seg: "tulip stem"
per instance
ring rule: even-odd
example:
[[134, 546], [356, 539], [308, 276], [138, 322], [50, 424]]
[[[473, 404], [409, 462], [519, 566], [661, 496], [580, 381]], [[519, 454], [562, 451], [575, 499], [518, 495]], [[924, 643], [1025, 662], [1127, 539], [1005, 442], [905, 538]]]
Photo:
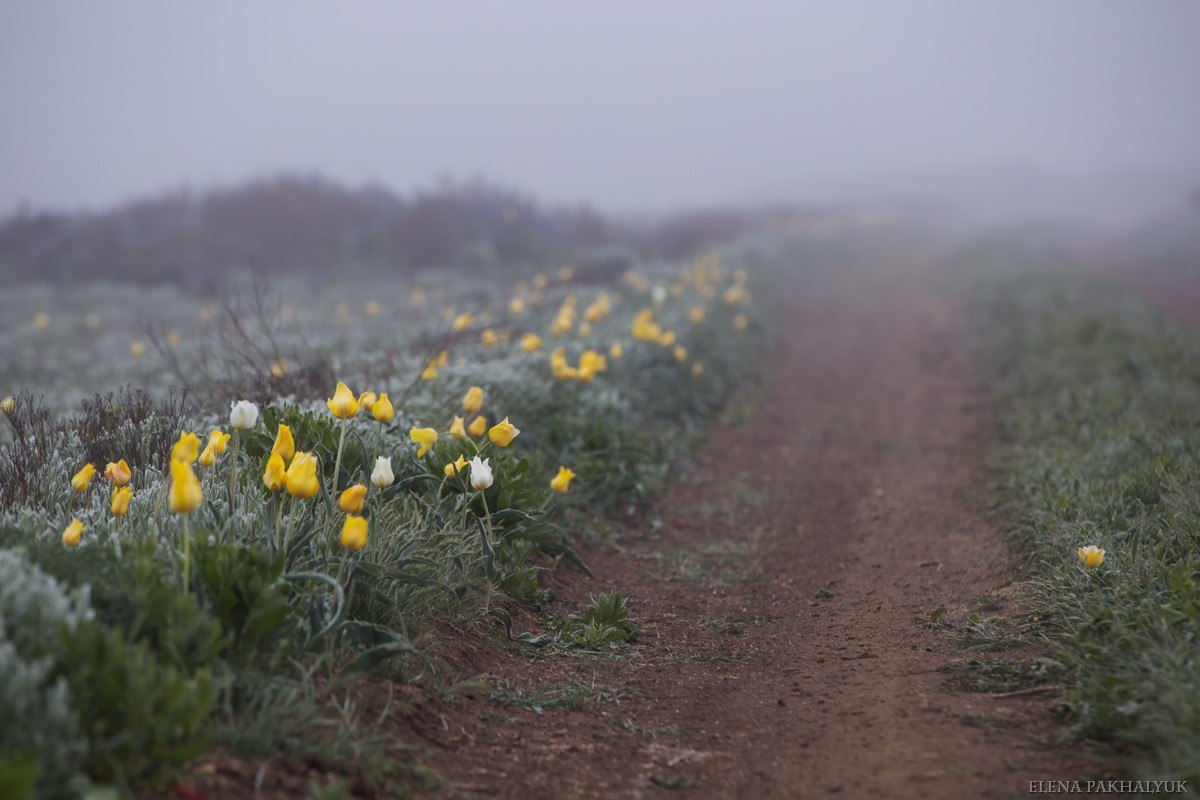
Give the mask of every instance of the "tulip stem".
[[332, 491], [336, 494], [339, 482], [339, 477], [340, 459], [343, 451], [347, 422], [344, 417], [341, 421], [341, 429], [337, 452], [335, 458], [333, 482]]
[[236, 427], [233, 432], [233, 448], [230, 467], [230, 513], [231, 515], [235, 512], [236, 483], [240, 438], [240, 432]]
[[190, 540], [191, 542], [189, 515], [183, 514], [183, 521], [184, 554], [183, 573], [183, 589], [185, 598], [189, 596], [190, 586], [189, 574], [190, 570]]
[[280, 533], [280, 519], [282, 507], [282, 501], [279, 492], [273, 492], [274, 510], [274, 543], [278, 551], [281, 545], [279, 533]]

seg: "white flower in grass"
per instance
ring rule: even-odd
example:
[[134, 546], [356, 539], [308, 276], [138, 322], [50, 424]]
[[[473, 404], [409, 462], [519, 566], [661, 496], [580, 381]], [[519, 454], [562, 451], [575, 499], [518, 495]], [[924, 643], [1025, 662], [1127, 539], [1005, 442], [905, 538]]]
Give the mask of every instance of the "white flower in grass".
[[252, 428], [256, 424], [259, 414], [259, 408], [254, 404], [246, 400], [242, 400], [231, 404], [230, 423], [234, 429], [241, 430]]
[[471, 484], [476, 490], [483, 491], [490, 487], [494, 481], [493, 474], [490, 467], [488, 459], [481, 459], [477, 456], [469, 462], [470, 470], [470, 480]]
[[391, 457], [377, 457], [371, 477], [372, 484], [382, 489], [390, 486], [394, 481], [394, 475], [391, 464]]

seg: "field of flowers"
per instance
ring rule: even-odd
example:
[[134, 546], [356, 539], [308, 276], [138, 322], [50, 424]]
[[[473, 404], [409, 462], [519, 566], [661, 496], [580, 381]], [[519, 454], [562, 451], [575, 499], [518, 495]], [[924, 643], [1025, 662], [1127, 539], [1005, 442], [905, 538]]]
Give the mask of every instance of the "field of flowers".
[[[529, 604], [547, 599], [537, 575], [563, 558], [576, 559], [569, 535], [610, 510], [635, 506], [658, 488], [699, 424], [746, 373], [755, 351], [748, 268], [775, 255], [746, 244], [680, 264], [647, 264], [615, 276], [571, 270], [520, 276], [430, 275], [416, 284], [364, 274], [324, 285], [262, 287], [248, 280], [220, 294], [105, 284], [19, 289], [0, 296], [0, 370], [8, 389], [0, 393], [0, 665], [0, 797], [131, 796], [157, 784], [214, 743], [263, 754], [318, 751], [328, 759], [358, 746], [339, 720], [355, 678], [380, 669], [395, 680], [418, 680], [433, 658], [429, 629], [435, 619], [488, 615], [499, 593]], [[610, 594], [556, 632], [563, 647], [603, 648], [631, 635], [622, 597]]]

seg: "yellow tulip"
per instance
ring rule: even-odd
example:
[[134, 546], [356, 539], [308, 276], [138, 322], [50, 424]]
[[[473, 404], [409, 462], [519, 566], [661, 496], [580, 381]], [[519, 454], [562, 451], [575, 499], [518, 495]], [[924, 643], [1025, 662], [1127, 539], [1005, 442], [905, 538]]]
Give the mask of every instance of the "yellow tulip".
[[687, 360], [687, 349], [681, 345], [676, 345], [673, 351], [674, 356], [677, 361], [682, 362]]
[[430, 362], [424, 369], [421, 375], [422, 381], [430, 382], [436, 379], [438, 374], [437, 366], [435, 362]]
[[6, 414], [10, 414], [15, 410], [16, 404], [15, 397], [8, 395], [0, 403], [0, 412]]
[[71, 485], [73, 490], [78, 493], [85, 491], [89, 486], [96, 472], [95, 467], [90, 463], [88, 463], [81, 469], [71, 477]]
[[303, 452], [297, 452], [286, 472], [285, 487], [291, 496], [300, 499], [306, 499], [315, 495], [319, 487], [318, 478], [316, 472], [317, 460], [311, 453]]
[[664, 348], [672, 347], [676, 342], [676, 335], [674, 331], [664, 331], [658, 338], [658, 344]]
[[364, 517], [351, 515], [346, 517], [340, 537], [340, 541], [343, 548], [351, 552], [359, 552], [367, 543], [368, 523]]
[[511, 315], [518, 316], [523, 313], [525, 306], [525, 302], [523, 298], [515, 297], [509, 300], [508, 308]]
[[199, 455], [200, 449], [200, 443], [199, 438], [195, 433], [187, 432], [182, 432], [179, 439], [173, 446], [171, 456], [171, 460], [180, 460], [190, 465], [196, 461]]
[[292, 460], [296, 451], [293, 435], [288, 425], [280, 424], [277, 431], [277, 435], [271, 451], [271, 455], [279, 455], [285, 463]]
[[112, 483], [116, 487], [122, 487], [129, 483], [131, 479], [131, 469], [123, 458], [122, 459], [115, 463], [111, 462], [107, 464], [104, 474]]
[[333, 397], [327, 400], [327, 405], [332, 415], [339, 419], [350, 419], [358, 414], [358, 402], [344, 382], [339, 381]]
[[695, 325], [703, 324], [705, 317], [705, 309], [700, 306], [692, 306], [688, 313], [690, 321]]
[[697, 377], [701, 376], [704, 372], [704, 366], [702, 362], [697, 361], [692, 364], [691, 369], [692, 375]]
[[520, 346], [523, 351], [527, 353], [533, 353], [540, 349], [543, 343], [542, 339], [534, 333], [529, 332], [522, 335], [520, 342]]
[[216, 455], [211, 445], [206, 445], [199, 457], [199, 461], [200, 465], [207, 468], [212, 466], [216, 460]]
[[462, 406], [465, 412], [469, 414], [474, 414], [479, 412], [483, 406], [484, 396], [482, 388], [477, 386], [472, 386], [465, 395], [462, 401]]
[[208, 444], [214, 451], [216, 455], [223, 455], [226, 451], [228, 442], [232, 434], [226, 434], [218, 429], [213, 429], [210, 433]]
[[263, 482], [270, 492], [277, 492], [286, 486], [286, 469], [284, 459], [277, 453], [273, 453], [270, 457], [263, 475]]
[[358, 396], [359, 411], [372, 411], [374, 405], [377, 400], [377, 396], [375, 392], [365, 391]]
[[203, 497], [201, 487], [195, 475], [189, 462], [177, 459], [172, 459], [171, 466], [171, 480], [168, 505], [170, 512], [180, 514], [190, 514], [200, 506]]
[[481, 332], [481, 338], [480, 340], [482, 345], [489, 348], [496, 346], [500, 340], [499, 334], [493, 328], [488, 328]]
[[448, 351], [443, 350], [439, 354], [436, 360], [437, 367], [443, 367], [447, 365], [449, 359], [449, 355]]
[[498, 447], [507, 447], [520, 432], [517, 428], [510, 423], [506, 416], [501, 422], [491, 428], [488, 432], [489, 437], [493, 443]]
[[145, 343], [139, 340], [131, 343], [130, 348], [131, 357], [140, 358], [146, 355], [147, 351], [147, 347]]
[[472, 436], [477, 438], [483, 436], [487, 430], [487, 419], [483, 416], [477, 416], [468, 428], [468, 433]]
[[382, 393], [375, 402], [372, 407], [372, 413], [376, 421], [383, 423], [389, 422], [393, 419], [394, 413], [394, 408], [386, 392]]
[[85, 529], [83, 523], [77, 519], [73, 519], [71, 523], [65, 528], [62, 534], [62, 541], [64, 545], [69, 548], [74, 548], [80, 543], [81, 536]]
[[410, 440], [419, 445], [417, 457], [423, 457], [432, 447], [438, 441], [438, 432], [432, 428], [414, 428], [410, 429]]
[[449, 430], [450, 435], [452, 439], [457, 440], [465, 438], [466, 434], [464, 423], [464, 418], [459, 416], [455, 416]]
[[568, 491], [570, 481], [577, 475], [566, 467], [560, 465], [558, 472], [550, 482], [550, 488], [555, 492], [560, 493], [564, 493]]
[[1078, 548], [1078, 556], [1085, 567], [1089, 569], [1093, 569], [1099, 566], [1103, 563], [1105, 555], [1105, 550], [1092, 545]]
[[622, 358], [624, 354], [624, 348], [620, 341], [613, 341], [609, 350], [609, 357], [615, 360], [618, 360]]
[[343, 512], [350, 514], [359, 514], [363, 508], [365, 496], [367, 492], [367, 486], [360, 484], [356, 484], [349, 487], [342, 492], [339, 499], [339, 505]]
[[123, 516], [127, 514], [128, 508], [132, 495], [132, 487], [126, 486], [122, 486], [114, 489], [111, 502], [110, 510], [112, 515], [117, 516]]
[[464, 331], [472, 326], [473, 320], [472, 314], [463, 312], [465, 313], [458, 314], [453, 320], [452, 325], [452, 332], [457, 333]]
[[461, 455], [453, 462], [447, 463], [444, 468], [444, 472], [446, 476], [451, 477], [455, 475], [467, 466], [467, 460]]

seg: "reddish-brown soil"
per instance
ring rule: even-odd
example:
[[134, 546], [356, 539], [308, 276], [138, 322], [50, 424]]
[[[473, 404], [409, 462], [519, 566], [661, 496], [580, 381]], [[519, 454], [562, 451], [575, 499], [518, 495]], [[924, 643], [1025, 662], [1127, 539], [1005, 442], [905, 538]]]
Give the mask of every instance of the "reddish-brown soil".
[[[1093, 755], [1052, 747], [1054, 690], [1010, 694], [970, 693], [952, 687], [946, 669], [983, 655], [966, 651], [947, 625], [929, 624], [936, 608], [960, 630], [970, 612], [1013, 606], [1005, 545], [971, 499], [990, 419], [964, 339], [962, 311], [926, 268], [849, 273], [799, 292], [784, 306], [764, 359], [765, 379], [749, 397], [733, 403], [693, 461], [681, 467], [654, 515], [583, 551], [593, 578], [566, 564], [548, 577], [565, 610], [583, 609], [590, 593], [626, 593], [641, 630], [631, 646], [609, 655], [549, 654], [502, 639], [492, 621], [444, 637], [442, 659], [464, 680], [480, 674], [489, 687], [440, 695], [406, 689], [407, 710], [393, 716], [392, 731], [441, 774], [443, 797], [635, 798], [673, 795], [703, 798], [949, 798], [1026, 796], [1028, 780], [1093, 778], [1099, 766]], [[330, 765], [296, 763], [268, 771], [262, 796], [289, 796]], [[198, 782], [226, 796], [246, 796], [256, 765], [224, 758], [215, 778]], [[532, 708], [517, 693], [571, 691], [589, 696], [581, 708]], [[518, 631], [539, 629], [538, 615], [510, 603]], [[354, 781], [355, 794], [391, 796]]]

